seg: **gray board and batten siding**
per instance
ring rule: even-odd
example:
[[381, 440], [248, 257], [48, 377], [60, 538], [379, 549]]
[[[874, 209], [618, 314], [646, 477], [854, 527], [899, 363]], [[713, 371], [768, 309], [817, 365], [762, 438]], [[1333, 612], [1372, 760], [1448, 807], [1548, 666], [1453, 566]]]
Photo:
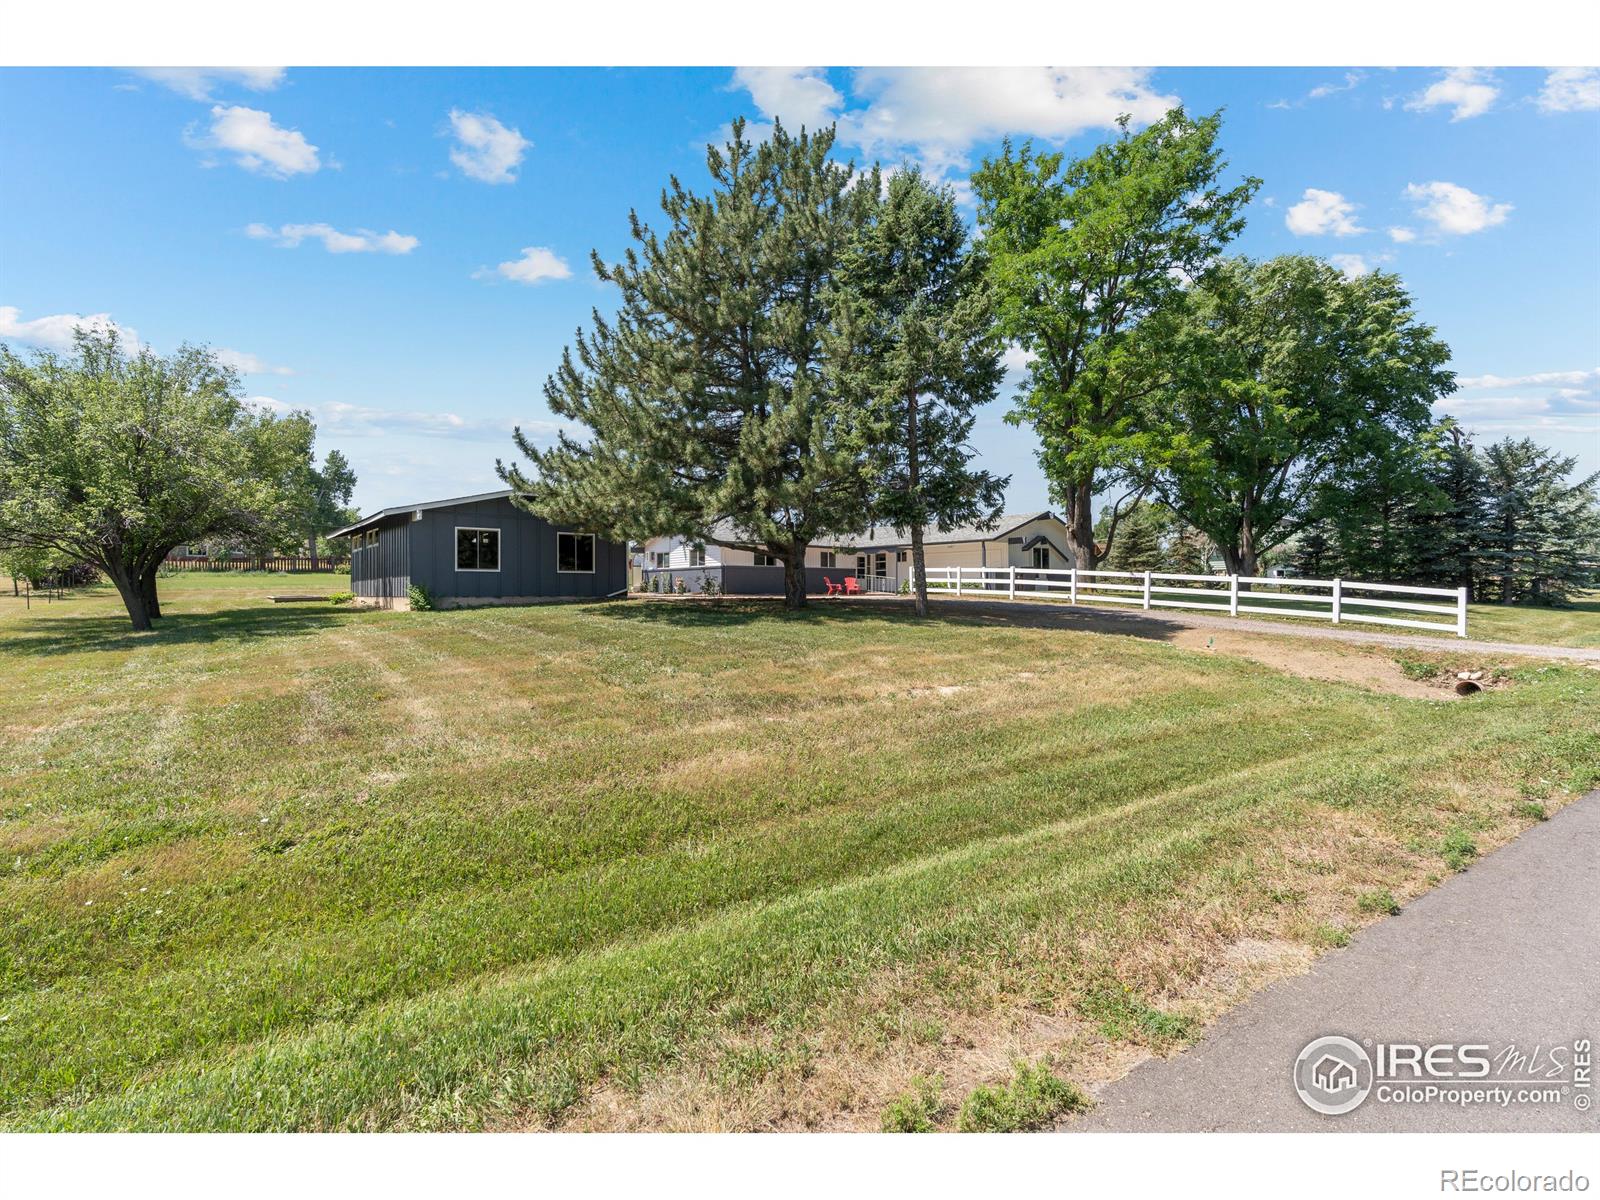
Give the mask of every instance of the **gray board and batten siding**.
[[[572, 529], [559, 527], [512, 504], [509, 491], [383, 510], [332, 534], [351, 538], [352, 591], [364, 603], [403, 604], [413, 583], [422, 586], [440, 607], [564, 599], [599, 599], [627, 592], [626, 546]], [[493, 534], [478, 547], [477, 530]]]

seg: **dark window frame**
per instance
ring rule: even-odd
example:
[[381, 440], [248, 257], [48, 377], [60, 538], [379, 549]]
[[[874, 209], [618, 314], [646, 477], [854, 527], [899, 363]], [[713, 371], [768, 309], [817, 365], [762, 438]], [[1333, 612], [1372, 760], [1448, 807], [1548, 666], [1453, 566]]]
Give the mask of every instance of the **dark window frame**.
[[[501, 571], [502, 553], [502, 530], [498, 527], [455, 526], [454, 531], [454, 553], [455, 571], [463, 573], [497, 573]], [[483, 549], [487, 542], [483, 535], [493, 534], [493, 566], [462, 566], [463, 548], [461, 537], [463, 533], [478, 535], [473, 540], [474, 549], [473, 560], [480, 565], [484, 559]]]
[[[556, 571], [561, 574], [595, 574], [597, 567], [597, 540], [595, 535], [573, 531], [556, 531]], [[575, 565], [564, 568], [563, 539], [572, 539], [572, 550], [570, 561]], [[578, 548], [585, 540], [589, 548], [589, 566], [585, 568], [579, 565], [582, 559]]]

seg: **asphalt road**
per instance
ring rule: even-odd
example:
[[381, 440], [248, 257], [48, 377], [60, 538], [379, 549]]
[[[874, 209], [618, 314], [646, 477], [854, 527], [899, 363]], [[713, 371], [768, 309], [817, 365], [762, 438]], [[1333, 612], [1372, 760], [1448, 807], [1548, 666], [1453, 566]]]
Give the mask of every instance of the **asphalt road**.
[[1324, 1116], [1304, 1106], [1292, 1086], [1292, 1066], [1303, 1045], [1322, 1034], [1342, 1034], [1361, 1042], [1488, 1043], [1491, 1055], [1508, 1042], [1525, 1051], [1587, 1037], [1600, 1052], [1600, 792], [1593, 792], [1355, 937], [1349, 947], [1329, 953], [1305, 976], [1277, 982], [1218, 1021], [1198, 1044], [1173, 1058], [1149, 1061], [1101, 1091], [1094, 1110], [1062, 1127], [1070, 1131], [1599, 1131], [1600, 1078], [1595, 1079], [1588, 1112], [1579, 1111], [1571, 1091], [1564, 1103], [1517, 1106], [1379, 1103], [1376, 1091], [1358, 1108], [1343, 1116]]

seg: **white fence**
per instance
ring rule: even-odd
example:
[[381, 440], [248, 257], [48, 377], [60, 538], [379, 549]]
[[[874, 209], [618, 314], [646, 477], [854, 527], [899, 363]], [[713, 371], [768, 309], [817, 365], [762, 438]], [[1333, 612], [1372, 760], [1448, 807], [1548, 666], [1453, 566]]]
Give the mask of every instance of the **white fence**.
[[[947, 567], [927, 570], [928, 590], [1016, 598], [1065, 596], [1069, 602], [1119, 603], [1142, 607], [1194, 609], [1232, 616], [1246, 613], [1328, 620], [1335, 625], [1351, 622], [1408, 627], [1467, 637], [1467, 590], [1352, 581], [1261, 577], [1003, 567]], [[1408, 614], [1425, 614], [1433, 619], [1417, 619]]]

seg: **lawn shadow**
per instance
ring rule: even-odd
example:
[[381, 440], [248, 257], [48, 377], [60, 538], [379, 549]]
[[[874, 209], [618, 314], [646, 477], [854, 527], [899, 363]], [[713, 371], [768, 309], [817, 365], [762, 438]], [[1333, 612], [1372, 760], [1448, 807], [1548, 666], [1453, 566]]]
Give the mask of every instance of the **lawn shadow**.
[[[804, 610], [794, 612], [784, 609], [780, 598], [637, 599], [595, 607], [590, 611], [616, 620], [690, 628], [708, 628], [747, 625], [765, 621], [825, 623], [882, 620], [917, 622], [910, 597], [883, 596], [855, 599], [812, 598]], [[998, 600], [990, 601], [931, 601], [927, 624], [976, 628], [1054, 628], [1072, 631], [1117, 634], [1170, 643], [1187, 628], [1180, 623], [1119, 610]]]
[[125, 614], [61, 619], [26, 617], [5, 627], [0, 640], [6, 652], [37, 656], [65, 655], [98, 651], [123, 651], [160, 645], [188, 644], [305, 633], [348, 621], [353, 610], [343, 610], [248, 607], [196, 613], [176, 612], [158, 619], [150, 633], [134, 632]]

